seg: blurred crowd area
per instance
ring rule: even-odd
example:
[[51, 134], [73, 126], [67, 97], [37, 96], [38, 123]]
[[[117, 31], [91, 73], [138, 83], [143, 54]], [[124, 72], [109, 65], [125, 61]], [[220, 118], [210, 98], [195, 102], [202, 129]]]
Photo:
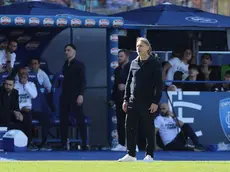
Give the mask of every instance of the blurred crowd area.
[[9, 5], [13, 3], [19, 2], [34, 1], [41, 1], [50, 2], [54, 3], [61, 4], [68, 7], [86, 11], [95, 12], [101, 14], [111, 14], [134, 9], [149, 6], [155, 5], [167, 2], [179, 5], [198, 8], [208, 12], [216, 13], [225, 15], [230, 16], [230, 0], [0, 0], [0, 5]]

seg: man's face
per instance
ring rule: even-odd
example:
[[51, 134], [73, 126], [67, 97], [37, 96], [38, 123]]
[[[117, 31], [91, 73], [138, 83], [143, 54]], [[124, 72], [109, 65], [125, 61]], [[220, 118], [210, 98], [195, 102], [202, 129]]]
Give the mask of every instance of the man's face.
[[39, 70], [40, 66], [40, 64], [38, 60], [33, 60], [32, 59], [31, 64], [32, 71], [37, 72]]
[[8, 48], [11, 53], [16, 51], [17, 47], [17, 42], [11, 41], [10, 43], [9, 41]]
[[14, 81], [8, 80], [6, 80], [4, 84], [4, 87], [7, 92], [11, 92], [13, 90], [14, 86]]
[[73, 58], [75, 56], [76, 52], [72, 47], [68, 46], [65, 48], [65, 52], [67, 59]]
[[21, 84], [26, 84], [28, 80], [28, 73], [27, 69], [21, 69], [19, 72], [19, 80]]
[[192, 51], [190, 49], [186, 49], [184, 52], [184, 59], [188, 60], [188, 61], [192, 59]]
[[168, 113], [169, 109], [167, 104], [166, 103], [162, 103], [160, 106], [160, 112], [162, 115], [166, 115]]
[[127, 55], [123, 52], [120, 52], [118, 55], [118, 63], [121, 65], [125, 63], [128, 59]]
[[230, 81], [230, 74], [225, 74], [224, 79], [226, 81]]
[[202, 65], [211, 65], [212, 63], [211, 57], [208, 55], [206, 55], [202, 57], [201, 62]]

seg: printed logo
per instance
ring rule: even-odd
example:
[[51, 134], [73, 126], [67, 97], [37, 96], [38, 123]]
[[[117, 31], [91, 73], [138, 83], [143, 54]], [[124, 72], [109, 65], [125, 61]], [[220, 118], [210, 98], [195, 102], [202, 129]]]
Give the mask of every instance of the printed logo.
[[30, 41], [32, 37], [27, 35], [23, 35], [19, 37], [18, 37], [17, 41], [20, 43], [25, 43], [29, 41], [29, 39]]
[[110, 54], [117, 56], [118, 54], [118, 48], [112, 48], [110, 52], [112, 53]]
[[62, 27], [66, 26], [67, 24], [67, 20], [63, 18], [61, 18], [57, 19], [57, 23], [56, 21], [57, 26]]
[[114, 42], [117, 42], [118, 40], [118, 34], [113, 34], [110, 36], [110, 40]]
[[111, 133], [111, 136], [114, 138], [118, 138], [118, 135], [117, 130], [113, 130]]
[[54, 25], [54, 20], [51, 18], [44, 18], [43, 23], [44, 26], [49, 27]]
[[15, 20], [15, 24], [18, 25], [24, 25], [26, 21], [25, 22], [25, 18], [21, 17], [16, 17]]
[[38, 18], [32, 17], [33, 18], [29, 18], [29, 25], [36, 26], [40, 24], [40, 20]]
[[7, 25], [11, 23], [11, 18], [4, 16], [2, 18], [1, 16], [1, 21], [0, 21], [2, 25]]
[[112, 116], [112, 121], [115, 125], [117, 122], [117, 117], [116, 116]]
[[36, 36], [47, 36], [51, 33], [49, 32], [38, 32], [37, 31]]
[[[194, 110], [201, 111], [202, 107], [202, 105], [190, 102], [185, 101], [183, 100], [183, 96], [200, 96], [200, 92], [182, 92], [170, 91], [168, 92], [169, 98], [173, 103], [173, 107], [179, 111], [176, 112], [178, 116], [178, 119], [185, 123], [194, 123], [194, 118], [192, 117], [184, 117], [183, 111], [185, 108], [189, 108]], [[198, 137], [203, 135], [202, 132], [203, 131], [197, 131], [195, 132]], [[171, 113], [172, 111], [172, 107], [168, 99], [168, 103]], [[174, 96], [177, 96], [177, 100], [173, 99]]]
[[114, 82], [115, 78], [114, 76], [115, 75], [111, 76], [111, 81]]
[[71, 26], [73, 27], [77, 27], [81, 26], [82, 22], [80, 19], [72, 19], [71, 22]]
[[218, 20], [214, 19], [207, 18], [196, 16], [192, 16], [184, 18], [188, 21], [199, 23], [204, 23], [209, 24], [207, 23], [211, 24], [214, 24], [218, 22]]
[[34, 50], [38, 48], [40, 44], [40, 42], [34, 41], [27, 43], [26, 48], [28, 50]]
[[105, 19], [100, 19], [99, 22], [99, 27], [108, 27], [110, 23], [109, 20]]
[[93, 27], [96, 23], [97, 22], [93, 19], [86, 19], [85, 22], [85, 26], [88, 27]]
[[219, 107], [219, 116], [221, 124], [222, 129], [227, 139], [230, 141], [230, 98], [228, 98], [226, 99], [220, 100]]
[[113, 27], [120, 27], [124, 25], [124, 24], [123, 20], [119, 19], [115, 19], [117, 20], [113, 20]]
[[112, 66], [110, 67], [114, 69], [118, 67], [118, 61], [113, 61], [114, 62], [111, 62], [110, 66]]

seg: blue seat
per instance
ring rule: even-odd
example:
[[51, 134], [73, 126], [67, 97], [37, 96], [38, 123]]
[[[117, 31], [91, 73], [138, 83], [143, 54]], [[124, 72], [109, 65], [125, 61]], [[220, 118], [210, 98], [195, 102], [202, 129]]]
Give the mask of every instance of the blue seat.
[[9, 76], [9, 73], [8, 72], [4, 72], [0, 74], [0, 85], [2, 85], [7, 77]]

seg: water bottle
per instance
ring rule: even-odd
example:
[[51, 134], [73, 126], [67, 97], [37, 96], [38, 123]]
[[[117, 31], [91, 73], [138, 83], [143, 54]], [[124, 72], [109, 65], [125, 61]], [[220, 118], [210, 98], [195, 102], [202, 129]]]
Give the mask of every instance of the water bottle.
[[67, 139], [67, 146], [66, 144], [67, 147], [68, 152], [70, 149], [70, 141], [71, 140]]
[[112, 144], [112, 148], [115, 148], [118, 144], [118, 139], [114, 138], [113, 137]]

